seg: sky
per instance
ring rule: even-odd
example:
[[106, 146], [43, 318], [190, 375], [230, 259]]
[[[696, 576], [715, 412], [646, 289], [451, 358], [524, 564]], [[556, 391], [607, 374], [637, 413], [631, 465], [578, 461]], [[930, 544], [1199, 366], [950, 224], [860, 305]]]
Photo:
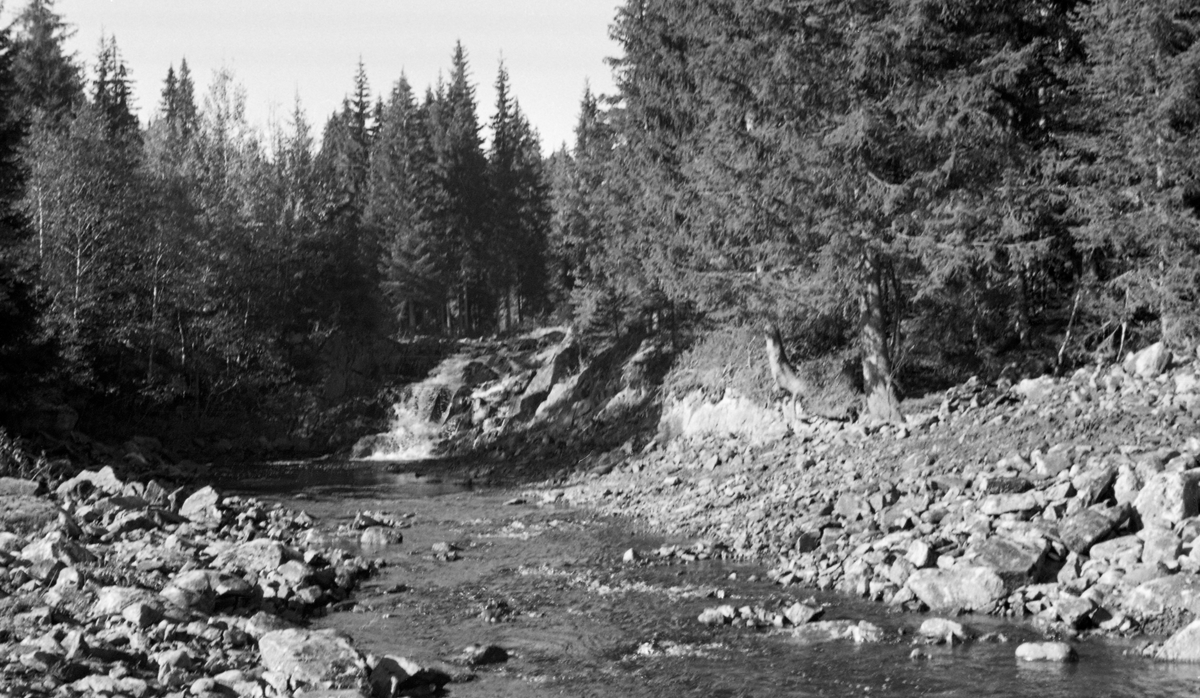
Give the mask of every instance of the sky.
[[[614, 93], [611, 71], [603, 59], [619, 55], [619, 47], [607, 35], [620, 0], [57, 0], [55, 8], [76, 31], [67, 46], [90, 67], [102, 34], [114, 36], [135, 83], [135, 104], [143, 123], [156, 111], [167, 68], [186, 58], [197, 85], [198, 102], [214, 70], [227, 66], [247, 91], [247, 113], [252, 124], [265, 129], [271, 119], [287, 124], [297, 94], [316, 133], [352, 88], [358, 60], [364, 64], [373, 95], [386, 95], [402, 71], [419, 93], [449, 71], [455, 41], [461, 40], [468, 56], [481, 122], [485, 124], [494, 110], [494, 84], [501, 57], [509, 71], [511, 91], [542, 138], [544, 154], [573, 142], [573, 130], [585, 84], [598, 93]], [[6, 0], [5, 22], [25, 0]]]

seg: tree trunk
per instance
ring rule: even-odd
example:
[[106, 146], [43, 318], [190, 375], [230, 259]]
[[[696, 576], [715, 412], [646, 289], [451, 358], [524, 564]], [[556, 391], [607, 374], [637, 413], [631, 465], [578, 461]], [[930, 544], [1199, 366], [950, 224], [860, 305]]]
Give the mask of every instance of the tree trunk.
[[860, 297], [862, 365], [866, 400], [865, 419], [900, 424], [903, 420], [892, 380], [886, 328], [884, 322], [883, 304], [879, 264], [874, 252], [868, 252], [864, 258], [864, 275]]

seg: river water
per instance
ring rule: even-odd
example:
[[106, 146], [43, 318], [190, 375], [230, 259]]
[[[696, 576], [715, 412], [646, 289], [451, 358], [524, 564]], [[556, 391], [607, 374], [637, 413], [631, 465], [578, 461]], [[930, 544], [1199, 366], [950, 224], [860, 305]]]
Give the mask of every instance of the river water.
[[[924, 646], [927, 659], [911, 660], [913, 633], [924, 617], [889, 613], [884, 606], [762, 582], [763, 568], [719, 561], [647, 564], [661, 544], [690, 543], [639, 529], [634, 522], [601, 518], [581, 510], [513, 501], [517, 492], [480, 489], [439, 477], [427, 462], [409, 470], [395, 464], [327, 461], [254, 466], [225, 488], [306, 510], [331, 532], [363, 510], [378, 510], [406, 518], [403, 543], [359, 552], [388, 562], [382, 573], [361, 586], [356, 605], [315, 620], [314, 626], [345, 629], [363, 651], [406, 656], [425, 664], [443, 663], [465, 678], [470, 674], [452, 663], [468, 644], [497, 645], [511, 653], [507, 662], [477, 668], [472, 680], [447, 685], [449, 697], [636, 696], [772, 697], [781, 696], [1073, 696], [1170, 697], [1200, 695], [1200, 666], [1156, 664], [1136, 656], [1136, 642], [1088, 639], [1075, 643], [1081, 661], [1070, 666], [1017, 663], [1013, 654], [1019, 641], [1041, 639], [1029, 626], [970, 616], [957, 619], [979, 634], [1000, 632], [1009, 642], [972, 642], [958, 646]], [[722, 604], [778, 609], [813, 597], [828, 605], [824, 619], [868, 620], [886, 630], [884, 643], [856, 645], [846, 640], [804, 646], [787, 631], [701, 625], [696, 618], [703, 609]], [[630, 547], [644, 554], [642, 563], [622, 564], [622, 555]], [[451, 556], [434, 554], [433, 545], [447, 542], [457, 549]]]

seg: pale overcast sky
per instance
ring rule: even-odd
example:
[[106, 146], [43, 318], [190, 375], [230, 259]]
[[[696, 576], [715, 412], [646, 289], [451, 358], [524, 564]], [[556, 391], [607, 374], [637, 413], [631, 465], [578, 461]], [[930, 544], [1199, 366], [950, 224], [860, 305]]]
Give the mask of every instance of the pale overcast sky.
[[[613, 93], [612, 73], [603, 58], [618, 55], [618, 46], [608, 38], [608, 28], [622, 0], [57, 0], [56, 9], [77, 31], [69, 46], [90, 66], [102, 33], [115, 36], [135, 82], [136, 105], [144, 122], [156, 109], [167, 67], [186, 57], [201, 94], [215, 69], [225, 64], [247, 90], [249, 120], [264, 129], [271, 113], [286, 123], [297, 92], [318, 137], [325, 120], [351, 89], [358, 59], [364, 61], [373, 94], [386, 94], [403, 70], [419, 93], [448, 71], [455, 40], [461, 40], [468, 53], [482, 123], [490, 118], [494, 103], [493, 85], [501, 55], [508, 69], [514, 94], [541, 137], [545, 154], [573, 140], [572, 132], [586, 81], [596, 93]], [[6, 22], [25, 0], [6, 0]]]

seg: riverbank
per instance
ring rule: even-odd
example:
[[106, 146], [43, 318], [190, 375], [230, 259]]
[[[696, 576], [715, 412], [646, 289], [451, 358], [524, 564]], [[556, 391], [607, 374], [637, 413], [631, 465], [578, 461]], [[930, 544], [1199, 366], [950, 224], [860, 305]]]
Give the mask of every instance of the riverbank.
[[[916, 406], [905, 425], [872, 427], [814, 419], [797, 421], [782, 438], [767, 440], [712, 434], [652, 442], [638, 453], [615, 451], [589, 460], [566, 482], [530, 495], [642, 518], [654, 529], [727, 545], [737, 558], [767, 561], [778, 583], [833, 589], [910, 611], [970, 612], [1028, 619], [1051, 635], [1069, 639], [1094, 633], [1161, 636], [1189, 625], [1200, 612], [1200, 517], [1197, 420], [1200, 415], [1200, 364], [1187, 356], [1172, 363], [1156, 346], [1115, 367], [1082, 369], [1063, 379], [1044, 377], [1009, 386], [968, 383]], [[1193, 627], [1162, 655], [1173, 660], [1200, 661]]]

